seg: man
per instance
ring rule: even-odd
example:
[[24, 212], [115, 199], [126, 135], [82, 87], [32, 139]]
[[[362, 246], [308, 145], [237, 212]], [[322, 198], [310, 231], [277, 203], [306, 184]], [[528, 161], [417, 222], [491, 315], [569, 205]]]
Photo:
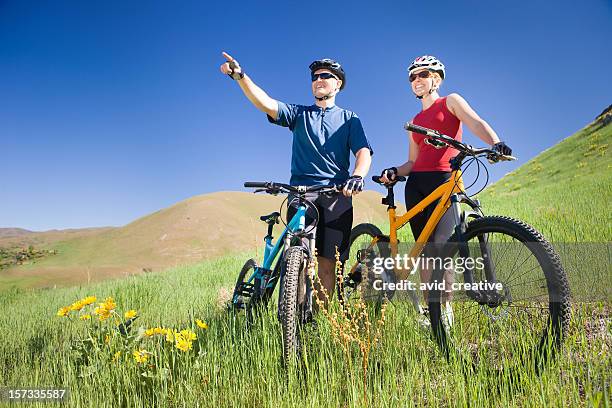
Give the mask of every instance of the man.
[[[356, 114], [335, 105], [335, 99], [338, 92], [344, 88], [346, 81], [344, 70], [336, 61], [325, 59], [314, 61], [310, 66], [314, 104], [309, 106], [282, 103], [270, 97], [246, 75], [237, 61], [227, 53], [223, 52], [226, 62], [221, 65], [221, 72], [228, 75], [237, 82], [243, 92], [256, 108], [267, 114], [269, 122], [289, 128], [293, 134], [290, 185], [304, 185], [345, 184], [343, 194], [331, 198], [322, 196], [313, 198], [320, 217], [316, 233], [316, 245], [318, 254], [319, 278], [328, 293], [333, 294], [335, 283], [335, 251], [338, 246], [341, 262], [347, 261], [353, 217], [352, 196], [362, 191], [364, 184], [363, 180], [370, 168], [372, 151], [360, 121]], [[356, 156], [355, 169], [349, 173], [351, 151]], [[295, 209], [290, 206], [288, 210], [288, 219], [295, 213]]]

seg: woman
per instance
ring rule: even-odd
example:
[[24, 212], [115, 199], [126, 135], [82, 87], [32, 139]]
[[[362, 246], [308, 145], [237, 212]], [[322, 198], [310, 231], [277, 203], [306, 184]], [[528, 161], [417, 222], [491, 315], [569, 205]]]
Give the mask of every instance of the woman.
[[[422, 110], [411, 120], [413, 124], [436, 130], [457, 140], [461, 141], [463, 122], [478, 137], [504, 155], [511, 155], [511, 149], [501, 141], [489, 124], [482, 119], [478, 115], [461, 96], [455, 93], [441, 97], [438, 91], [446, 75], [444, 65], [436, 57], [425, 55], [415, 59], [408, 68], [411, 90], [422, 103]], [[399, 166], [385, 169], [381, 175], [381, 181], [388, 184], [398, 176], [408, 176], [405, 189], [405, 198], [406, 208], [410, 209], [450, 178], [451, 172], [449, 160], [459, 152], [446, 146], [441, 147], [430, 144], [425, 135], [409, 132], [409, 157], [407, 162]], [[452, 233], [453, 222], [448, 211], [440, 222], [429, 242], [445, 243]], [[416, 242], [437, 203], [436, 201], [409, 221]], [[428, 282], [432, 271], [421, 270], [421, 282]], [[451, 314], [450, 303], [446, 304], [450, 322]]]

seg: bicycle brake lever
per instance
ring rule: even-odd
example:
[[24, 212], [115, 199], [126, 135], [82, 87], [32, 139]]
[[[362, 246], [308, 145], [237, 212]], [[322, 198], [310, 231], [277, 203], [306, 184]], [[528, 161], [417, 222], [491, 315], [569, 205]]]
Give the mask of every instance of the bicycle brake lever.
[[487, 154], [487, 159], [491, 165], [499, 162], [502, 161], [510, 161], [517, 160], [517, 158], [509, 155], [495, 154], [489, 153], [491, 154]]
[[257, 189], [253, 191], [254, 195], [256, 193], [262, 192], [264, 192], [267, 190], [265, 189]]

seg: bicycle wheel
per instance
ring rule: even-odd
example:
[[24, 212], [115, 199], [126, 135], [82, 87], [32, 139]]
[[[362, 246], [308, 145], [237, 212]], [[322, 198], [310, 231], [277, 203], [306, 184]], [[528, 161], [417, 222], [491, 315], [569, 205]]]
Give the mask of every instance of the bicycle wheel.
[[[540, 233], [526, 223], [508, 217], [488, 216], [470, 221], [461, 243], [457, 243], [457, 236], [453, 235], [441, 253], [441, 260], [452, 260], [451, 266], [454, 270], [454, 282], [446, 282], [445, 286], [431, 290], [428, 303], [434, 337], [447, 356], [456, 351], [462, 359], [467, 358], [473, 366], [485, 367], [500, 372], [506, 368], [533, 362], [537, 372], [561, 343], [569, 324], [570, 314], [570, 299], [568, 282], [558, 254]], [[432, 282], [442, 282], [449, 270], [446, 265], [433, 270]], [[442, 311], [441, 294], [451, 288], [451, 309]], [[480, 285], [475, 291], [465, 285], [471, 276], [472, 284]], [[475, 260], [469, 268], [466, 263], [469, 258]], [[464, 279], [457, 278], [461, 271]]]
[[393, 295], [392, 291], [382, 291], [382, 283], [395, 282], [394, 272], [387, 270], [379, 271], [375, 265], [376, 259], [383, 259], [390, 256], [389, 243], [389, 238], [383, 235], [379, 228], [372, 224], [363, 223], [358, 225], [351, 230], [349, 254], [346, 271], [347, 271], [342, 290], [337, 290], [341, 299], [349, 299], [354, 296], [361, 284], [361, 295], [364, 300], [380, 305], [385, 297], [389, 298]]
[[305, 303], [306, 291], [306, 264], [307, 256], [306, 252], [302, 247], [296, 246], [287, 249], [283, 263], [283, 273], [281, 287], [281, 291], [279, 297], [279, 316], [282, 329], [283, 351], [283, 360], [287, 362], [300, 355], [301, 350], [300, 327]]
[[257, 276], [253, 278], [257, 265], [255, 259], [248, 259], [243, 266], [240, 272], [228, 307], [230, 311], [237, 312], [244, 310], [248, 323], [252, 323], [254, 317], [254, 313], [259, 307], [262, 300], [261, 292], [260, 288], [261, 284], [261, 278]]

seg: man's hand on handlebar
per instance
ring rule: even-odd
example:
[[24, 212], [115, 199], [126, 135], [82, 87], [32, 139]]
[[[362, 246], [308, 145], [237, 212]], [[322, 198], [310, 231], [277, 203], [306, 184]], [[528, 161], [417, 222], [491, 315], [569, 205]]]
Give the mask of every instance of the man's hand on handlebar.
[[346, 182], [342, 191], [345, 196], [348, 197], [358, 194], [362, 191], [364, 186], [364, 182], [362, 177], [357, 175], [352, 175]]

